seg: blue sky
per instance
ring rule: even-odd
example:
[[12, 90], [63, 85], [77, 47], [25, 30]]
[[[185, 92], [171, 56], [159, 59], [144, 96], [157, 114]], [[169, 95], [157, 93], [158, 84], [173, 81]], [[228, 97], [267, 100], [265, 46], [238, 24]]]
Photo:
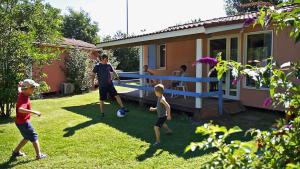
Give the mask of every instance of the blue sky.
[[[152, 32], [158, 30], [180, 23], [184, 23], [193, 19], [201, 18], [203, 20], [225, 16], [224, 4], [224, 0], [129, 0], [129, 33], [142, 34], [141, 30], [146, 30], [144, 33]], [[66, 13], [66, 9], [69, 7], [73, 8], [77, 10], [82, 9], [89, 13], [93, 21], [98, 22], [100, 30], [99, 35], [101, 36], [108, 35], [112, 35], [119, 30], [126, 32], [126, 0], [44, 0], [53, 6], [62, 10], [63, 13]]]

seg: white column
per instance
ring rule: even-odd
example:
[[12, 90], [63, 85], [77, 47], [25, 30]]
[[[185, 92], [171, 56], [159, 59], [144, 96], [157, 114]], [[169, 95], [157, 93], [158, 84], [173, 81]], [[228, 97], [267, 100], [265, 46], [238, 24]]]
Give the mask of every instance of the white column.
[[[142, 75], [143, 73], [144, 59], [144, 53], [143, 46], [142, 44], [139, 48], [139, 74]], [[143, 92], [141, 89], [139, 92], [139, 97], [142, 98], [143, 96]], [[143, 79], [140, 79], [140, 84], [143, 84]]]
[[[202, 50], [203, 52], [203, 46], [202, 39], [197, 39], [196, 42], [196, 60], [201, 59], [203, 55]], [[196, 64], [196, 77], [202, 77], [202, 64]], [[196, 98], [195, 101], [195, 108], [202, 108], [202, 98]], [[202, 91], [202, 83], [198, 82], [196, 82], [196, 91], [197, 93], [201, 93]]]

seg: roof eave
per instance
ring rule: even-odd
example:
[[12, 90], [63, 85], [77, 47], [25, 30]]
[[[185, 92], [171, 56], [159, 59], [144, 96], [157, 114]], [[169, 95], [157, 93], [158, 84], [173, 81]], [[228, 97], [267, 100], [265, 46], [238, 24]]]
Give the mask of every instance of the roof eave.
[[185, 29], [174, 31], [160, 33], [142, 36], [124, 39], [117, 40], [108, 42], [104, 42], [96, 45], [98, 49], [99, 48], [106, 48], [106, 49], [115, 47], [119, 46], [123, 46], [126, 45], [131, 46], [145, 43], [145, 42], [158, 40], [172, 38], [186, 36], [197, 34], [207, 34], [225, 31], [244, 28], [243, 27], [243, 23], [234, 23], [236, 24], [231, 24], [219, 26], [210, 27], [206, 28], [203, 26]]

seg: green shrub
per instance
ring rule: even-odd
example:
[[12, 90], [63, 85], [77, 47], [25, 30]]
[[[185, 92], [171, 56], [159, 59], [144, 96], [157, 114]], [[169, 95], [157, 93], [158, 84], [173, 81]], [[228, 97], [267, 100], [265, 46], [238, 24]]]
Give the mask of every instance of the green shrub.
[[76, 93], [81, 93], [81, 92], [89, 90], [89, 89], [91, 85], [91, 78], [90, 78], [92, 71], [93, 67], [95, 63], [90, 57], [88, 53], [77, 48], [70, 48], [68, 51], [68, 56], [65, 57], [65, 63], [64, 61], [65, 67], [65, 74], [67, 78], [67, 82], [74, 84]]

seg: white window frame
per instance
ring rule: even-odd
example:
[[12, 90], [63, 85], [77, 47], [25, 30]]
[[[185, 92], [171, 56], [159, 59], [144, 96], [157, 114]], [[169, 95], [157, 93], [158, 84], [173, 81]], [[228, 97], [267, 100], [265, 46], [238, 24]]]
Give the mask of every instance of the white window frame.
[[[272, 32], [271, 33], [272, 36], [271, 41], [271, 56], [273, 56], [274, 42], [274, 31], [272, 30], [266, 30], [264, 31], [260, 31], [245, 33], [244, 36], [244, 40], [243, 38], [244, 42], [243, 55], [244, 55], [243, 59], [243, 63], [244, 65], [247, 64], [247, 48], [248, 44], [247, 46], [248, 35], [263, 34]], [[250, 86], [247, 86], [246, 82], [246, 78], [244, 78], [243, 83], [243, 88], [247, 89], [260, 90], [269, 90], [269, 88], [264, 87], [258, 88]]]
[[[210, 54], [210, 42], [211, 40], [226, 39], [226, 59], [227, 61], [227, 57], [230, 55], [230, 49], [231, 41], [230, 43], [231, 38], [237, 38], [238, 40], [238, 53], [237, 62], [241, 63], [242, 62], [241, 53], [242, 53], [241, 50], [242, 49], [241, 47], [242, 41], [241, 43], [242, 38], [240, 34], [228, 34], [226, 35], [213, 36], [213, 37], [207, 39], [207, 52], [209, 56]], [[238, 82], [237, 85], [237, 96], [233, 97], [228, 94], [222, 95], [229, 99], [238, 100], [240, 99], [241, 87], [241, 82]], [[230, 86], [229, 88], [231, 82], [230, 82], [226, 84], [226, 90], [230, 88]], [[207, 72], [209, 72], [209, 66], [207, 66]], [[207, 92], [209, 92], [209, 82], [208, 85]], [[228, 48], [229, 50], [227, 50]]]
[[[157, 63], [156, 62], [157, 66], [156, 65], [157, 68], [155, 69], [160, 70], [166, 70], [167, 64], [167, 45], [164, 43], [156, 45], [157, 52], [155, 53], [157, 53], [156, 57], [156, 61]], [[165, 47], [165, 65], [164, 67], [160, 67], [160, 46], [161, 46], [164, 45]]]

